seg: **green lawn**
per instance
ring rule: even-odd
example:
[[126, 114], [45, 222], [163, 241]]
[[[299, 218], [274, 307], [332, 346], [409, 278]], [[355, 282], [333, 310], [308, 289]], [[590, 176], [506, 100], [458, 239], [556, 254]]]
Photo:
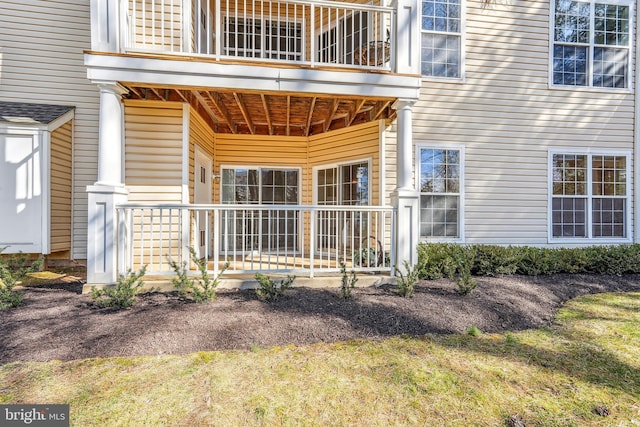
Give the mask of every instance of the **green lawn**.
[[[509, 333], [415, 338], [399, 337], [381, 341], [358, 340], [344, 343], [255, 349], [251, 351], [205, 352], [182, 356], [93, 359], [69, 362], [13, 363], [0, 366], [0, 403], [70, 403], [72, 425], [245, 425], [392, 426], [401, 425], [505, 425], [508, 416], [517, 415], [529, 426], [640, 425], [640, 293], [585, 296], [571, 302], [558, 314], [557, 325], [552, 328]], [[598, 416], [593, 409], [602, 404], [609, 410], [609, 417]]]

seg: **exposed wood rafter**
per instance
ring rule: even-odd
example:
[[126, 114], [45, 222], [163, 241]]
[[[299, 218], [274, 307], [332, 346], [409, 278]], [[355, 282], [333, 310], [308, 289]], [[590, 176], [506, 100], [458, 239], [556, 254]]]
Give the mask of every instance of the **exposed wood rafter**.
[[362, 99], [356, 103], [355, 107], [351, 114], [347, 123], [347, 126], [350, 126], [353, 122], [357, 116], [365, 102], [366, 102], [366, 99]]
[[379, 120], [382, 114], [390, 104], [392, 102], [390, 101], [384, 101], [380, 102], [376, 102], [376, 106], [374, 110], [373, 109], [372, 120]]
[[271, 115], [266, 97], [264, 94], [260, 94], [261, 98], [265, 115], [266, 121], [267, 122], [268, 130], [269, 135], [273, 135], [273, 125], [271, 119]]
[[338, 100], [334, 98], [331, 100], [331, 104], [326, 118], [323, 127], [323, 131], [325, 132], [330, 129], [331, 124], [335, 117], [335, 115], [338, 109], [340, 104]]
[[213, 122], [217, 122], [217, 119], [215, 114], [211, 109], [199, 91], [192, 91], [192, 93], [197, 99], [210, 117]]
[[286, 100], [287, 107], [286, 110], [286, 135], [290, 137], [290, 124], [291, 104], [291, 96], [287, 95]]
[[309, 133], [314, 110], [317, 97], [313, 97], [311, 100], [305, 126], [304, 131], [304, 136], [309, 136]]
[[237, 134], [237, 128], [234, 123], [228, 111], [220, 101], [219, 98], [220, 94], [211, 94], [211, 92], [206, 92], [209, 99], [213, 104], [220, 112], [223, 117], [223, 119], [229, 128], [232, 134]]
[[255, 134], [255, 129], [253, 123], [244, 103], [242, 95], [240, 93], [234, 92], [233, 95], [240, 109], [242, 115], [249, 129], [250, 134]]

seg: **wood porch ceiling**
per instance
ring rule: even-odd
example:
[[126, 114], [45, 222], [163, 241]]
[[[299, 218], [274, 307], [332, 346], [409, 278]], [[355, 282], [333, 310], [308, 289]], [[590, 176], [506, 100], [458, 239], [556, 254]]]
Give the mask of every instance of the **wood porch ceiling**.
[[187, 102], [205, 119], [216, 133], [272, 135], [299, 136], [308, 136], [367, 122], [383, 119], [390, 123], [395, 117], [395, 110], [390, 106], [396, 99], [350, 97], [334, 97], [322, 95], [241, 92], [230, 90], [208, 89], [190, 89], [143, 86], [132, 84], [122, 83], [128, 90], [125, 99], [131, 99]]

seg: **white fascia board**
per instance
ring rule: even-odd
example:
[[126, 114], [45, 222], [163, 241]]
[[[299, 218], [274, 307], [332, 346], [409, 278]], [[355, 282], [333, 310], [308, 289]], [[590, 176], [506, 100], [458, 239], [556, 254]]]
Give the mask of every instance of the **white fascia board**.
[[264, 67], [254, 65], [230, 64], [131, 57], [85, 54], [85, 61], [88, 79], [94, 81], [120, 81], [143, 84], [206, 88], [228, 88], [240, 90], [279, 91], [301, 93], [319, 93], [333, 95], [368, 96], [414, 99], [418, 100], [421, 83], [420, 76], [368, 73], [361, 73], [311, 69]]
[[74, 118], [75, 114], [75, 109], [73, 109], [68, 112], [51, 122], [47, 125], [47, 131], [52, 132], [61, 126], [65, 124]]

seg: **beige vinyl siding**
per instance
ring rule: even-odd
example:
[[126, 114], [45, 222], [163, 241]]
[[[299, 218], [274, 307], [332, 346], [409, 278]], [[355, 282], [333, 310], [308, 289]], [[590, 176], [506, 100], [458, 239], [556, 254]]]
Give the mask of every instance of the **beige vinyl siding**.
[[523, 1], [495, 2], [467, 1], [465, 80], [461, 83], [425, 78], [419, 102], [414, 106], [413, 143], [464, 145], [465, 149], [464, 190], [465, 216], [463, 222], [466, 243], [525, 244], [546, 244], [548, 231], [548, 150], [559, 147], [580, 149], [633, 150], [634, 97], [631, 93], [580, 89], [566, 90], [549, 88], [549, 1]]
[[[311, 137], [309, 145], [309, 164], [311, 174], [314, 166], [341, 164], [364, 160], [370, 161], [370, 174], [369, 178], [370, 194], [370, 205], [377, 205], [379, 200], [380, 142], [380, 128], [383, 122], [379, 121], [342, 129]], [[309, 199], [309, 203], [316, 202]]]
[[73, 125], [72, 120], [51, 133], [50, 168], [50, 200], [51, 206], [50, 236], [51, 253], [71, 250], [71, 244], [72, 178], [72, 133]]
[[[183, 108], [181, 103], [138, 101], [125, 101], [125, 184], [129, 192], [128, 201], [132, 203], [182, 203], [182, 122]], [[164, 268], [168, 268], [167, 259], [169, 252], [177, 253], [181, 244], [180, 225], [181, 216], [178, 210], [173, 211], [170, 216], [166, 211], [162, 216], [147, 210], [142, 212], [138, 211], [135, 220], [136, 225], [133, 229], [133, 247], [134, 259], [147, 263], [162, 263]], [[136, 270], [142, 265], [135, 265]]]
[[125, 101], [125, 183], [129, 192], [129, 201], [134, 203], [151, 201], [181, 203], [182, 163], [182, 104], [178, 103], [139, 101]]
[[82, 51], [90, 48], [90, 1], [46, 0], [1, 0], [0, 5], [0, 100], [5, 101], [56, 104], [75, 106], [73, 161], [73, 247], [72, 258], [86, 259], [87, 221], [87, 202], [86, 187], [97, 180], [97, 143], [99, 96], [98, 87], [87, 80]]
[[[214, 173], [219, 174], [223, 166], [268, 166], [300, 168], [301, 172], [302, 188], [301, 193], [304, 197], [308, 186], [306, 170], [307, 166], [307, 138], [299, 137], [261, 136], [220, 134], [215, 136], [214, 167]], [[214, 202], [220, 203], [220, 193], [221, 181], [219, 180], [214, 183]]]
[[[189, 147], [189, 203], [194, 203], [194, 196], [195, 192], [194, 187], [194, 162], [195, 154], [194, 147], [196, 145], [206, 153], [210, 158], [214, 158], [214, 135], [213, 131], [196, 111], [190, 108], [189, 131], [189, 138], [190, 142]], [[212, 189], [215, 191], [216, 182], [212, 180]], [[216, 200], [215, 199], [212, 194], [212, 200]]]

